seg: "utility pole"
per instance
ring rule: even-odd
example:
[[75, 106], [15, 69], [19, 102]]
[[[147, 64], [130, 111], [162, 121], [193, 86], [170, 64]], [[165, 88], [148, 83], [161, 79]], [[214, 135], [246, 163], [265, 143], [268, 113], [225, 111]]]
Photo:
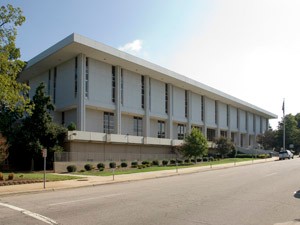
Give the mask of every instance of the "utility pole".
[[283, 150], [285, 150], [285, 99], [283, 99], [283, 103], [282, 107], [283, 113]]

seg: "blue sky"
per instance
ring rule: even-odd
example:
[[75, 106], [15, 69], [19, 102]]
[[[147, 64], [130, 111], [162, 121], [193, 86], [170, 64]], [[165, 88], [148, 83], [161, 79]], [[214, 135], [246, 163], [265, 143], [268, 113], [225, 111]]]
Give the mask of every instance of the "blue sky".
[[[299, 27], [300, 15], [300, 1], [296, 0], [191, 0], [84, 0], [23, 0], [7, 1], [3, 0], [2, 4], [9, 3], [22, 9], [27, 22], [18, 30], [17, 46], [21, 48], [22, 60], [28, 60], [62, 39], [74, 32], [135, 55], [191, 78], [276, 114], [281, 118], [282, 114], [281, 110], [283, 98], [286, 102], [286, 114], [290, 113], [295, 114], [300, 112], [300, 106], [298, 98], [300, 66], [300, 31]], [[273, 128], [277, 127], [278, 120], [272, 120], [271, 124]]]

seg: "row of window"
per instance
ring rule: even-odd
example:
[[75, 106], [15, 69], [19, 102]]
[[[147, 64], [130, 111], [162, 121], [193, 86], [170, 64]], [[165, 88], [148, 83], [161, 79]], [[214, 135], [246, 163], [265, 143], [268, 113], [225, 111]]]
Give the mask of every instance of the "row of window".
[[[85, 77], [85, 97], [88, 98], [89, 92], [89, 59], [87, 56], [85, 64], [86, 66]], [[116, 98], [116, 67], [112, 65], [112, 102], [116, 103], [115, 102]], [[143, 75], [141, 77], [141, 108], [145, 108], [145, 79]], [[75, 97], [77, 97], [78, 89], [78, 59], [79, 58], [75, 57], [75, 79], [74, 77], [75, 82], [74, 89]], [[165, 84], [165, 113], [168, 114], [169, 110], [168, 106], [169, 96], [168, 84]], [[56, 84], [57, 70], [55, 66], [54, 70], [53, 89], [53, 101], [55, 104], [56, 98]], [[123, 69], [121, 69], [121, 104], [123, 104], [124, 96], [124, 86]], [[188, 92], [189, 91], [185, 90], [185, 117], [188, 118]], [[201, 96], [201, 120], [204, 121], [204, 96]], [[218, 124], [218, 112], [217, 101], [215, 101], [215, 123]], [[228, 104], [227, 106], [227, 126], [229, 126], [230, 120], [230, 109]], [[51, 71], [50, 69], [49, 72], [48, 93], [50, 93]], [[248, 113], [246, 113], [245, 126], [248, 131]], [[237, 128], [241, 127], [240, 126], [239, 113], [237, 115]], [[256, 129], [256, 123], [254, 117], [252, 127], [254, 132]], [[151, 88], [149, 88], [149, 99], [151, 96]]]

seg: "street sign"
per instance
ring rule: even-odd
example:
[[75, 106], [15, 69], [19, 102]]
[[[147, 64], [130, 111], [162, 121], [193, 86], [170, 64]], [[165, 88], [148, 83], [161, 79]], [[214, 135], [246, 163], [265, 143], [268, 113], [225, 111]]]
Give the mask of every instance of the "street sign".
[[46, 158], [47, 156], [47, 149], [42, 149], [42, 154], [43, 158]]

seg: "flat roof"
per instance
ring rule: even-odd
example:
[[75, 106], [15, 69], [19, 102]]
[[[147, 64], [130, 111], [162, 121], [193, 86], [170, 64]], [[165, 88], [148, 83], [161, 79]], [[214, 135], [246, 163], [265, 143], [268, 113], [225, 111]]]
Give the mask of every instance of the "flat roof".
[[277, 118], [277, 115], [237, 98], [218, 90], [192, 79], [142, 59], [85, 37], [74, 33], [70, 35], [28, 61], [27, 65], [23, 72], [21, 73], [20, 80], [24, 81], [43, 73], [43, 72], [75, 57], [79, 54], [84, 54], [88, 57], [114, 65], [118, 65], [125, 69], [133, 71], [140, 74], [147, 75], [152, 78], [156, 79], [193, 92], [230, 105], [241, 109], [264, 117], [269, 119], [273, 119]]

